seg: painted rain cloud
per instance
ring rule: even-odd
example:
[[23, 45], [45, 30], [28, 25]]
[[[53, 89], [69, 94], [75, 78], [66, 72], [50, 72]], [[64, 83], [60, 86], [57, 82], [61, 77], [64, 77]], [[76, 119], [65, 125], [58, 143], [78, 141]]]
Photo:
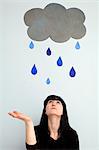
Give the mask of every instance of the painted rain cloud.
[[67, 9], [63, 6], [59, 4], [55, 3], [49, 3], [44, 9], [38, 8], [34, 8], [30, 10], [27, 11], [24, 15], [24, 21], [27, 26], [28, 26], [27, 33], [30, 38], [35, 41], [42, 41], [48, 39], [49, 37], [54, 41], [60, 43], [68, 41], [71, 38], [77, 39], [81, 39], [86, 33], [86, 28], [84, 24], [85, 19], [85, 15], [84, 15], [83, 11], [77, 8], [71, 8]]
[[[86, 28], [84, 24], [85, 20], [85, 16], [82, 10], [81, 10], [77, 8], [71, 8], [67, 9], [63, 6], [59, 4], [55, 3], [49, 3], [44, 9], [40, 8], [34, 8], [27, 11], [24, 15], [24, 21], [26, 25], [27, 27], [28, 25], [27, 32], [27, 33], [30, 39], [34, 41], [43, 41], [49, 38], [55, 42], [58, 43], [62, 43], [67, 41], [71, 38], [73, 38], [77, 40], [80, 39], [85, 36], [86, 32]], [[72, 67], [69, 72], [69, 76], [71, 77], [75, 77], [76, 73], [76, 72], [73, 66]], [[31, 70], [32, 75], [36, 75], [38, 72], [38, 71], [35, 64], [34, 64]], [[61, 57], [61, 55], [57, 60], [57, 66], [61, 67], [62, 65], [63, 67], [63, 61]], [[46, 51], [47, 56], [51, 56], [52, 52], [50, 48], [49, 47]], [[29, 48], [32, 49], [34, 48], [34, 43], [31, 41], [30, 45], [29, 43]], [[75, 49], [80, 49], [80, 45], [78, 41], [77, 42], [75, 46]], [[46, 84], [48, 84], [48, 86], [51, 82], [50, 78], [48, 77], [46, 80]]]

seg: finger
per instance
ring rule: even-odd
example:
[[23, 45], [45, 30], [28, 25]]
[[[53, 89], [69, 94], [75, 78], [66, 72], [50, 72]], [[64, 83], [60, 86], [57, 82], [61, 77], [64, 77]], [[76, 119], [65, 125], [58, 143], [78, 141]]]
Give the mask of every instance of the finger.
[[12, 113], [10, 112], [7, 114], [12, 115]]
[[14, 114], [18, 115], [22, 115], [22, 113], [17, 111], [13, 111]]
[[16, 114], [12, 113], [14, 112], [9, 112], [8, 114], [13, 117], [16, 117]]

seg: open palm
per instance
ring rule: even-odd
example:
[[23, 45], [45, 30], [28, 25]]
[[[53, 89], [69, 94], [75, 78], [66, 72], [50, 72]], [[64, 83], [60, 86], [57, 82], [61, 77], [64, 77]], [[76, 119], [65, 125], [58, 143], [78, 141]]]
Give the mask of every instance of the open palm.
[[30, 120], [32, 119], [28, 116], [20, 112], [16, 111], [12, 111], [12, 112], [7, 113], [14, 118], [15, 118], [25, 121], [25, 122]]

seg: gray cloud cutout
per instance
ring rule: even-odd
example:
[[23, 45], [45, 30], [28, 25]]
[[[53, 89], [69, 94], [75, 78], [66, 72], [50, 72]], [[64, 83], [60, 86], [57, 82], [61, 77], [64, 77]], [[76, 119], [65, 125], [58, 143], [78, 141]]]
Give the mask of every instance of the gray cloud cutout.
[[60, 43], [67, 41], [71, 38], [77, 39], [81, 39], [86, 33], [86, 28], [84, 24], [83, 24], [85, 20], [85, 16], [83, 12], [80, 9], [76, 8], [71, 8], [67, 9], [63, 6], [59, 4], [55, 3], [50, 3], [43, 9], [39, 8], [35, 8], [30, 10], [25, 13], [24, 17], [24, 21], [25, 23], [28, 27], [27, 33], [29, 37], [33, 40], [37, 41], [41, 41], [45, 40], [50, 37], [53, 41]]

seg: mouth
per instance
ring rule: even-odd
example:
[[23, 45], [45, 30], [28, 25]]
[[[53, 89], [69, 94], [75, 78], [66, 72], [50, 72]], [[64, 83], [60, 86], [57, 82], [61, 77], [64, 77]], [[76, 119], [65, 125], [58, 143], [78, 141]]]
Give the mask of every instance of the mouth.
[[54, 107], [50, 108], [53, 109], [57, 109]]

